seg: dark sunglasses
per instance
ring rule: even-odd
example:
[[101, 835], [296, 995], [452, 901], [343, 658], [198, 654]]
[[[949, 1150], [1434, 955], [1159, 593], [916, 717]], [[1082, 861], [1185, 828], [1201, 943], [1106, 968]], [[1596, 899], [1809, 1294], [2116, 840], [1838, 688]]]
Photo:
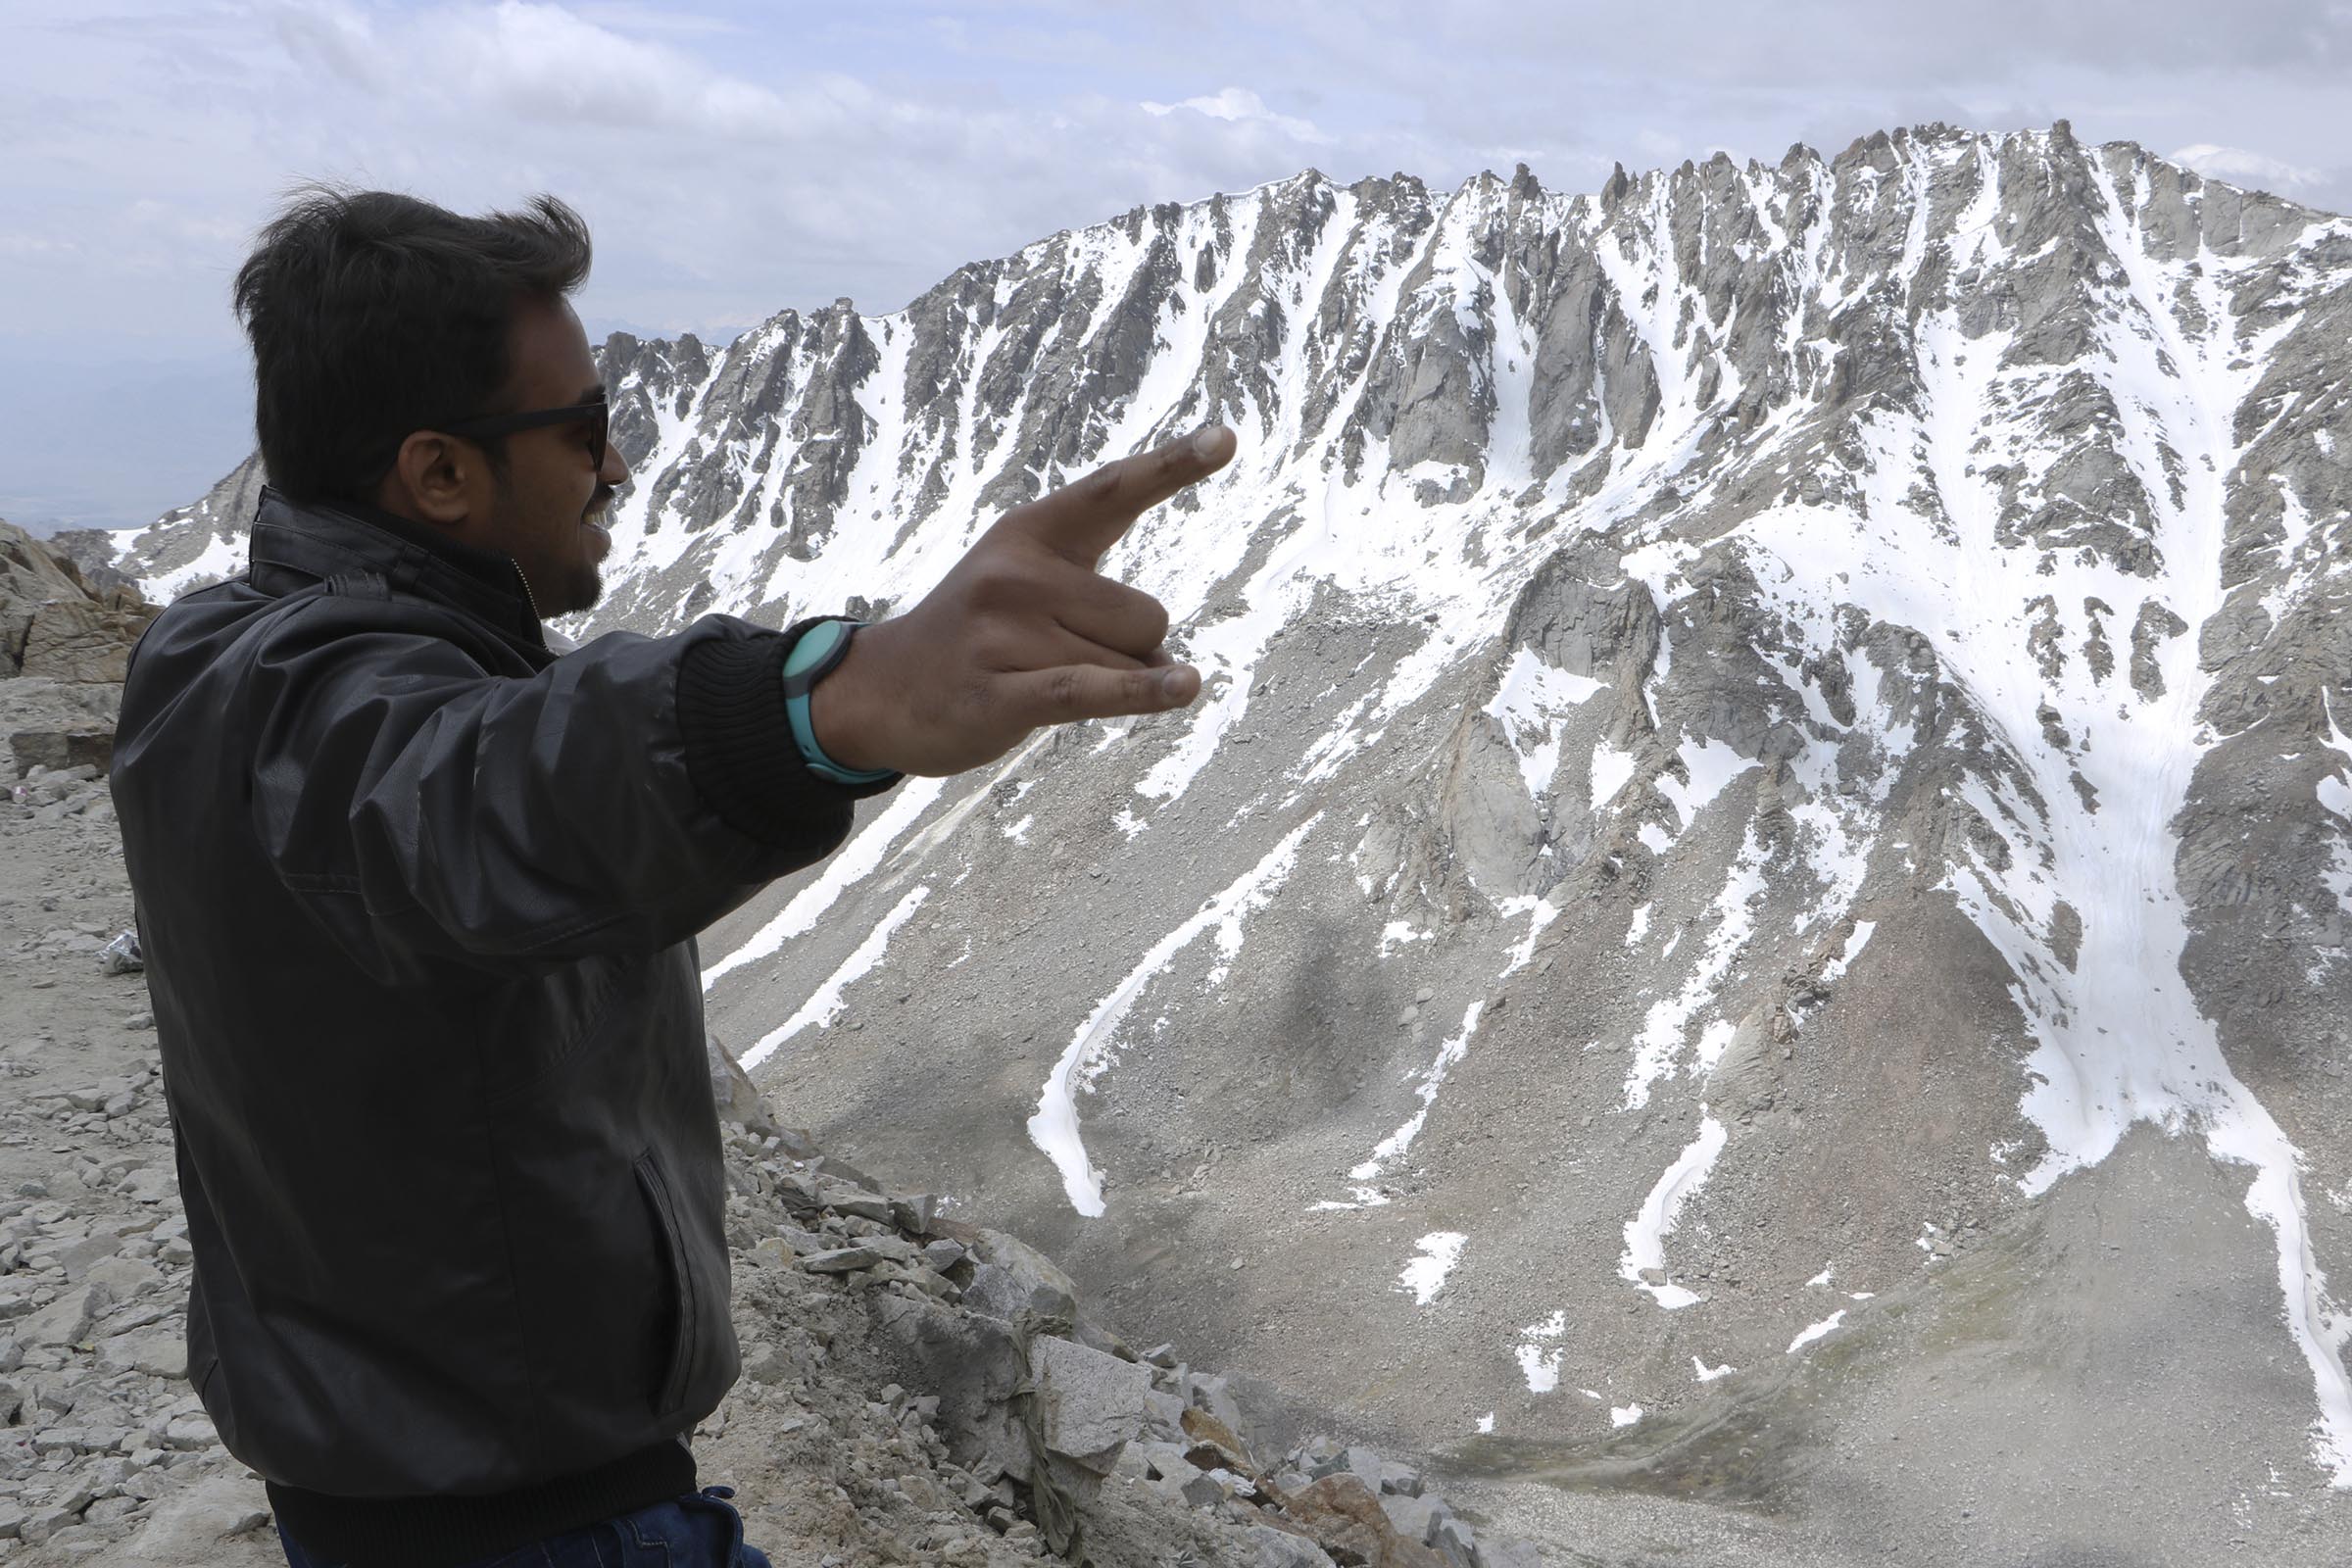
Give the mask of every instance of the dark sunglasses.
[[594, 468], [601, 472], [605, 463], [610, 423], [610, 404], [602, 400], [569, 406], [504, 415], [480, 416], [434, 425], [445, 433], [469, 438], [500, 436], [527, 429], [583, 421], [588, 427], [586, 446]]

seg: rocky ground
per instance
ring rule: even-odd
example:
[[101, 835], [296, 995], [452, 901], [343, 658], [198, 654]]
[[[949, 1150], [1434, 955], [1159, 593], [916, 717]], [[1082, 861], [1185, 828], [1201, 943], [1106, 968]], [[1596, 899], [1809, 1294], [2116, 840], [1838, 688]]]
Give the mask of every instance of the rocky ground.
[[[1323, 1437], [1297, 1444], [1298, 1414], [1185, 1365], [1172, 1346], [1140, 1353], [1083, 1313], [1069, 1278], [1015, 1238], [966, 1222], [938, 1198], [891, 1193], [787, 1127], [715, 1048], [714, 1076], [729, 1117], [729, 1222], [745, 1377], [696, 1437], [704, 1481], [735, 1486], [751, 1538], [782, 1565], [1012, 1564], [1047, 1558], [1123, 1568], [1223, 1563], [1278, 1568], [1378, 1563], [1386, 1568], [1528, 1568], [1544, 1556], [1456, 1513], [1411, 1468]], [[65, 744], [98, 747], [113, 688], [0, 677], [0, 1562], [248, 1566], [279, 1561], [262, 1483], [225, 1451], [181, 1375], [189, 1262], [152, 1016], [128, 930], [133, 916], [110, 794], [97, 762], [16, 764]]]
[[109, 794], [90, 763], [22, 781], [0, 757], [9, 797], [0, 807], [0, 1552], [17, 1561], [112, 1559], [238, 1565], [271, 1560], [260, 1528], [269, 1516], [261, 1488], [223, 1451], [181, 1375], [188, 1256], [145, 988], [135, 973], [105, 974], [100, 955], [131, 919]]

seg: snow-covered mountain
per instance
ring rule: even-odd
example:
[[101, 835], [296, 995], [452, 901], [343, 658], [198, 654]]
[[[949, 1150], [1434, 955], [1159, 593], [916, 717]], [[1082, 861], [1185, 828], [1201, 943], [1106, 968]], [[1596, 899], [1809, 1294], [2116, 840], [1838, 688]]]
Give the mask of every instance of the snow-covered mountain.
[[[898, 315], [786, 311], [727, 348], [613, 336], [602, 352], [634, 482], [618, 512], [606, 605], [572, 631], [671, 629], [710, 610], [762, 618], [907, 604], [1004, 509], [1107, 459], [1214, 418], [1242, 434], [1231, 468], [1140, 525], [1105, 566], [1163, 598], [1208, 689], [1190, 712], [1045, 737], [991, 770], [884, 797], [838, 858], [713, 931], [705, 948], [713, 1021], [787, 1104], [864, 1163], [1009, 1215], [1137, 1321], [1494, 1469], [1832, 1510], [1854, 1531], [1929, 1496], [1981, 1495], [2099, 1540], [2150, 1529], [2145, 1504], [2095, 1482], [2121, 1460], [2177, 1500], [2179, 1541], [2291, 1528], [2311, 1484], [2352, 1485], [2343, 1281], [2352, 1233], [2352, 222], [2202, 178], [2129, 144], [2081, 145], [2064, 124], [1997, 137], [1930, 126], [1766, 166], [1718, 158], [1567, 196], [1535, 179], [1288, 181], [1069, 232], [957, 272]], [[246, 473], [129, 546], [155, 593], [220, 567], [248, 502]]]

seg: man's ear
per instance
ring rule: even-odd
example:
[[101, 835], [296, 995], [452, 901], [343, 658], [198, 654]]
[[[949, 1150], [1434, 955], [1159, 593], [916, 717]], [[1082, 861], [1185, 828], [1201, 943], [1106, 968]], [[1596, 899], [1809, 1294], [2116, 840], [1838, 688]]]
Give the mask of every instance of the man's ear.
[[484, 459], [478, 449], [438, 432], [420, 430], [411, 433], [403, 442], [381, 486], [380, 501], [388, 511], [447, 529], [464, 526], [474, 507], [473, 490]]

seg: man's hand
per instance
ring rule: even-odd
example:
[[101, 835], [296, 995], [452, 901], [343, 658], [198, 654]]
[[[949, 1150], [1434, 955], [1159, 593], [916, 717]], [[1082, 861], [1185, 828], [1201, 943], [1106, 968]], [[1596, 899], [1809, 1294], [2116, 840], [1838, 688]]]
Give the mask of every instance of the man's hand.
[[1222, 466], [1234, 455], [1235, 436], [1223, 426], [1210, 426], [1148, 453], [1118, 462], [1004, 514], [914, 609], [857, 632], [848, 655], [810, 693], [810, 718], [820, 746], [842, 767], [944, 776], [1001, 758], [1040, 726], [1084, 719], [1155, 712], [1188, 705], [1201, 689], [1198, 670], [1171, 662], [1162, 647], [1169, 616], [1155, 598], [1098, 574], [1100, 559], [1147, 510]]

